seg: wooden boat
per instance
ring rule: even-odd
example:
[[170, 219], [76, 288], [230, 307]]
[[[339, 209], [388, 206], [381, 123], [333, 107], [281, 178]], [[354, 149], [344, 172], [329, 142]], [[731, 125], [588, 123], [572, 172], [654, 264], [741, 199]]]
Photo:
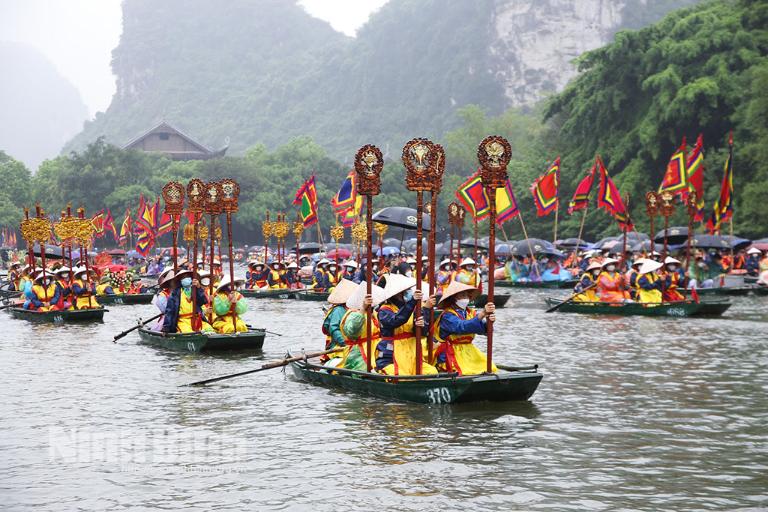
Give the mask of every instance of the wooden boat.
[[[511, 295], [507, 294], [494, 294], [494, 303], [497, 308], [503, 308], [507, 304], [510, 299]], [[487, 302], [487, 294], [480, 294], [473, 302], [473, 307], [478, 308], [484, 307]]]
[[512, 371], [501, 370], [496, 374], [486, 374], [467, 376], [459, 376], [455, 374], [441, 374], [429, 376], [387, 376], [380, 374], [335, 368], [331, 369], [305, 361], [291, 363], [292, 370], [297, 379], [319, 386], [340, 389], [390, 400], [431, 404], [445, 404], [489, 401], [495, 402], [527, 400], [533, 395], [543, 376], [538, 370], [538, 365], [524, 368], [511, 368]]
[[51, 311], [44, 312], [29, 310], [19, 307], [8, 308], [13, 317], [39, 323], [68, 323], [85, 322], [102, 321], [104, 313], [109, 310], [104, 308]]
[[[680, 317], [703, 316], [721, 316], [731, 305], [731, 301], [720, 299], [722, 300], [703, 300], [698, 303], [690, 300], [675, 302], [666, 302], [659, 304], [625, 303], [590, 302], [570, 302], [557, 309], [558, 312], [603, 315], [630, 316], [663, 316]], [[555, 298], [546, 298], [546, 304], [550, 307], [560, 304], [563, 300]]]
[[713, 295], [718, 296], [722, 295], [731, 296], [745, 296], [751, 293], [758, 295], [765, 293], [759, 285], [742, 285], [744, 286], [726, 287], [702, 288], [696, 290], [699, 296]]
[[577, 280], [558, 281], [538, 282], [516, 282], [505, 280], [495, 281], [495, 286], [500, 287], [522, 288], [541, 289], [572, 289], [577, 284]]
[[96, 300], [101, 304], [129, 305], [138, 304], [150, 304], [154, 295], [153, 293], [142, 293], [138, 294], [121, 294], [97, 296]]
[[193, 352], [197, 353], [205, 351], [260, 350], [263, 346], [266, 331], [262, 329], [249, 328], [247, 332], [232, 334], [204, 333], [203, 332], [183, 334], [179, 333], [165, 334], [140, 327], [139, 332], [141, 340], [146, 343], [172, 350]]
[[296, 294], [296, 298], [300, 300], [309, 301], [327, 301], [327, 300], [331, 292], [319, 292], [312, 290], [303, 290]]
[[265, 298], [280, 299], [295, 299], [297, 294], [300, 293], [296, 290], [280, 289], [263, 290], [251, 289], [239, 290], [244, 297], [261, 299]]

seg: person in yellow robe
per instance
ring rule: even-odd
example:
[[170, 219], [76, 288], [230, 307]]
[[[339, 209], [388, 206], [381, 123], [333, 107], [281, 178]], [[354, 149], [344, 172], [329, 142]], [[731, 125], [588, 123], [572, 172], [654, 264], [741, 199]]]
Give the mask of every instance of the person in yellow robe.
[[[341, 357], [341, 362], [336, 366], [359, 371], [367, 371], [369, 358], [367, 346], [367, 325], [366, 310], [375, 307], [384, 300], [385, 290], [378, 286], [372, 285], [372, 295], [366, 295], [367, 287], [366, 282], [361, 282], [346, 302], [347, 310], [340, 322], [340, 327], [345, 340], [344, 352]], [[377, 316], [374, 311], [371, 320], [371, 351], [374, 355], [371, 361], [371, 367], [375, 367], [375, 358], [376, 348], [381, 339], [380, 328]]]
[[574, 302], [588, 302], [592, 303], [599, 302], [600, 300], [595, 290], [597, 283], [597, 279], [601, 272], [601, 264], [597, 262], [590, 262], [586, 269], [580, 278], [574, 289], [575, 295], [573, 299]]
[[43, 312], [58, 309], [57, 303], [59, 302], [60, 297], [58, 288], [56, 284], [54, 275], [49, 272], [40, 271], [34, 279], [29, 300], [25, 302], [25, 308]]
[[461, 283], [480, 288], [480, 275], [476, 268], [478, 264], [471, 258], [467, 257], [462, 260], [453, 280]]
[[662, 263], [648, 259], [642, 265], [639, 270], [637, 279], [638, 295], [638, 301], [642, 303], [655, 304], [660, 304], [662, 301], [662, 278], [656, 273], [663, 266]]
[[111, 279], [109, 275], [104, 275], [106, 276], [102, 277], [99, 283], [96, 287], [96, 295], [99, 296], [112, 295], [116, 295], [111, 285]]
[[[162, 332], [169, 333], [187, 333], [204, 331], [212, 333], [213, 329], [203, 316], [203, 308], [207, 303], [207, 298], [199, 282], [194, 278], [192, 270], [179, 270], [174, 279], [177, 287], [172, 291], [167, 301]], [[193, 309], [192, 293], [195, 293], [195, 302]]]
[[71, 286], [72, 294], [75, 298], [75, 309], [95, 309], [101, 307], [96, 298], [97, 291], [93, 278], [88, 275], [89, 273], [85, 267], [76, 267], [74, 270], [74, 279]]
[[245, 332], [249, 329], [241, 317], [248, 310], [246, 300], [241, 293], [236, 289], [245, 282], [237, 279], [231, 284], [229, 276], [225, 276], [217, 286], [215, 295], [213, 299], [213, 309], [215, 316], [213, 327], [216, 332], [224, 334], [230, 334], [236, 332]]
[[[421, 290], [411, 291], [416, 285], [415, 279], [397, 274], [387, 274], [385, 278], [385, 301], [378, 310], [378, 319], [381, 332], [381, 340], [377, 347], [376, 369], [382, 373], [390, 375], [415, 375], [417, 370], [415, 327], [422, 327], [422, 346], [424, 345], [429, 324], [429, 310], [435, 306], [435, 297], [431, 297], [422, 302], [422, 318], [413, 318], [417, 301], [422, 301], [423, 296]], [[436, 368], [423, 360], [427, 355], [426, 349], [422, 351], [422, 374], [437, 374]]]
[[[480, 291], [475, 287], [457, 282], [453, 282], [446, 290], [441, 299], [439, 305], [443, 310], [436, 319], [434, 333], [439, 344], [435, 354], [435, 362], [438, 370], [446, 372], [455, 372], [461, 375], [472, 375], [485, 373], [487, 369], [487, 357], [472, 343], [477, 334], [487, 334], [486, 320], [495, 321], [495, 305], [489, 301], [479, 312], [469, 306], [470, 301], [478, 296]], [[492, 364], [492, 372], [498, 372], [496, 366]]]

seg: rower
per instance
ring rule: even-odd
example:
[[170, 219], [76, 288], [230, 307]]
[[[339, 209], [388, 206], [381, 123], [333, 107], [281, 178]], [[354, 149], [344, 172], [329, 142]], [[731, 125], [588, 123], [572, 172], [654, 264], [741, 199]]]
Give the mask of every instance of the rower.
[[461, 262], [459, 266], [459, 270], [456, 272], [453, 280], [465, 284], [478, 288], [480, 287], [480, 277], [479, 273], [476, 269], [476, 262], [472, 258], [466, 257]]
[[32, 278], [30, 274], [31, 266], [27, 264], [22, 267], [15, 282], [13, 283], [16, 291], [24, 292], [27, 287], [31, 288], [33, 283]]
[[641, 266], [639, 270], [639, 276], [637, 280], [638, 290], [638, 298], [640, 303], [655, 303], [657, 304], [662, 302], [662, 281], [657, 272], [663, 265], [657, 261], [651, 260], [646, 260]]
[[639, 271], [640, 267], [646, 259], [639, 257], [632, 262], [630, 270], [625, 274], [625, 278], [629, 289], [630, 298], [636, 301], [638, 300], [638, 296], [637, 289], [638, 291], [637, 279], [639, 276]]
[[96, 295], [99, 296], [112, 295], [116, 295], [111, 285], [111, 279], [109, 275], [104, 275], [106, 276], [102, 277], [99, 283], [96, 287]]
[[75, 309], [96, 309], [101, 307], [95, 296], [97, 292], [96, 286], [85, 267], [78, 267], [73, 270], [74, 280], [72, 283], [72, 293], [75, 298]]
[[254, 260], [248, 263], [249, 271], [246, 272], [246, 286], [250, 289], [260, 289], [268, 286], [267, 278], [268, 276], [268, 272], [264, 264], [259, 261]]
[[55, 271], [55, 282], [58, 288], [59, 298], [57, 305], [58, 309], [64, 310], [72, 308], [72, 296], [71, 285], [69, 280], [71, 269], [65, 265]]
[[8, 277], [9, 286], [8, 291], [16, 291], [16, 284], [21, 274], [21, 263], [17, 261], [10, 264], [7, 279]]
[[525, 261], [525, 257], [521, 255], [515, 255], [508, 259], [505, 265], [505, 277], [512, 282], [524, 281], [528, 279], [529, 275], [529, 266]]
[[586, 269], [582, 274], [574, 289], [575, 294], [573, 300], [575, 302], [591, 302], [589, 303], [599, 302], [600, 300], [595, 290], [597, 280], [602, 268], [600, 264], [596, 262], [593, 262], [588, 265]]
[[671, 302], [685, 300], [685, 296], [679, 290], [679, 288], [685, 288], [684, 283], [685, 278], [680, 269], [681, 262], [674, 258], [668, 256], [665, 260], [664, 264], [663, 287], [663, 300]]
[[758, 276], [760, 268], [760, 262], [762, 253], [759, 249], [755, 247], [751, 247], [747, 252], [747, 258], [745, 262], [745, 268], [749, 276]]
[[[346, 311], [346, 302], [358, 286], [350, 280], [342, 279], [330, 294], [327, 300], [331, 306], [327, 311], [322, 326], [322, 331], [326, 338], [325, 350], [330, 350], [336, 348], [343, 348], [345, 345], [345, 339], [340, 327], [341, 321]], [[320, 359], [324, 362], [328, 360], [327, 355]]]
[[291, 262], [287, 267], [284, 276], [284, 281], [288, 289], [300, 289], [304, 287], [299, 275], [298, 273], [299, 269], [298, 265], [294, 262]]
[[143, 294], [148, 292], [148, 288], [142, 284], [142, 280], [140, 276], [134, 275], [131, 279], [131, 284], [127, 291], [128, 294]]
[[342, 278], [339, 269], [338, 265], [334, 262], [330, 262], [326, 274], [326, 282], [327, 284], [326, 289], [330, 289], [334, 287], [339, 283]]
[[436, 274], [436, 283], [438, 287], [440, 294], [448, 287], [452, 280], [453, 275], [455, 268], [455, 263], [449, 259], [445, 259], [440, 262], [438, 270]]
[[[168, 298], [169, 298], [175, 283], [173, 268], [168, 266], [160, 275], [158, 279], [158, 291], [154, 296], [152, 300], [153, 305], [158, 308], [159, 312], [164, 314], [167, 304]], [[157, 331], [161, 331], [163, 325], [164, 317], [162, 315], [150, 330]]]
[[323, 258], [317, 263], [316, 268], [313, 274], [312, 288], [319, 291], [323, 290], [328, 288], [327, 273], [327, 267], [330, 263], [329, 259]]
[[[199, 282], [194, 279], [192, 270], [179, 270], [175, 277], [175, 281], [179, 286], [172, 291], [168, 299], [164, 315], [164, 320], [162, 331], [166, 333], [186, 333], [203, 331], [210, 332], [214, 329], [204, 320], [202, 314], [202, 307], [207, 304], [206, 296]], [[192, 290], [196, 290], [196, 310], [193, 311]]]
[[269, 289], [283, 289], [287, 287], [286, 283], [284, 281], [283, 276], [285, 267], [284, 263], [278, 261], [274, 261], [271, 266], [271, 270], [269, 272], [268, 278]]
[[[242, 280], [236, 279], [234, 283], [230, 282], [229, 276], [225, 276], [221, 281], [217, 287], [215, 296], [213, 300], [213, 309], [216, 316], [213, 326], [217, 333], [226, 334], [230, 334], [235, 332], [245, 332], [249, 329], [241, 317], [247, 312], [247, 305], [246, 300], [241, 293], [236, 289], [243, 284]], [[233, 314], [235, 317], [235, 322], [233, 322]]]
[[348, 260], [343, 263], [343, 269], [341, 277], [359, 284], [358, 276], [357, 273], [359, 266], [354, 260]]
[[[423, 302], [422, 317], [414, 319], [413, 315], [417, 302], [422, 300], [423, 296], [421, 290], [411, 291], [416, 285], [415, 279], [396, 274], [386, 275], [385, 300], [378, 310], [378, 318], [381, 331], [381, 340], [377, 346], [378, 353], [376, 361], [376, 369], [382, 373], [390, 375], [412, 375], [416, 373], [416, 349], [415, 326], [421, 326], [425, 334], [429, 326], [429, 310], [434, 307], [436, 302], [435, 297], [431, 297]], [[422, 374], [436, 374], [437, 370], [427, 362], [422, 362]], [[426, 349], [421, 352], [426, 357]]]
[[629, 295], [625, 288], [624, 276], [617, 271], [617, 266], [618, 260], [609, 257], [604, 259], [601, 266], [602, 270], [597, 279], [597, 292], [601, 302], [616, 303], [621, 303], [630, 301]]
[[[477, 334], [483, 335], [487, 333], [486, 318], [495, 321], [495, 305], [491, 302], [486, 303], [485, 307], [478, 312], [469, 306], [470, 301], [478, 296], [480, 292], [479, 288], [453, 281], [445, 291], [438, 306], [443, 310], [436, 319], [434, 335], [439, 344], [435, 354], [435, 362], [438, 370], [446, 372], [455, 372], [461, 375], [472, 375], [485, 373], [487, 368], [487, 357], [472, 342]], [[495, 373], [499, 370], [492, 364], [492, 372]]]
[[56, 285], [54, 275], [48, 272], [41, 271], [36, 275], [28, 300], [23, 307], [27, 309], [41, 311], [49, 311], [58, 309], [57, 305], [60, 299], [58, 286]]
[[[370, 296], [366, 294], [367, 286], [366, 282], [361, 282], [346, 302], [347, 311], [341, 321], [340, 326], [345, 339], [345, 344], [340, 363], [336, 366], [359, 371], [367, 371], [368, 365], [367, 338], [367, 325], [366, 312], [368, 308], [375, 307], [384, 300], [385, 293], [384, 289], [372, 284], [372, 292]], [[374, 356], [371, 367], [375, 366], [375, 358], [376, 348], [381, 338], [377, 315], [372, 313], [371, 346]]]

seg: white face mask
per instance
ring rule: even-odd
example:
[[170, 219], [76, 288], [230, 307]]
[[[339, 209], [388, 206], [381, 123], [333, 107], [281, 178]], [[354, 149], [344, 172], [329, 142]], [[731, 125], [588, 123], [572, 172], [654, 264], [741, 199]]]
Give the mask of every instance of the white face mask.
[[677, 265], [673, 264], [669, 264], [668, 267], [669, 271], [673, 272], [677, 270]]
[[469, 304], [470, 300], [471, 299], [465, 298], [463, 299], [457, 299], [455, 302], [458, 307], [462, 309], [466, 309]]
[[608, 272], [612, 272], [615, 271], [616, 267], [615, 265], [611, 264], [606, 267], [606, 269]]
[[410, 271], [407, 271], [405, 275], [407, 276], [405, 277], [412, 277], [413, 273], [413, 272], [409, 270]]

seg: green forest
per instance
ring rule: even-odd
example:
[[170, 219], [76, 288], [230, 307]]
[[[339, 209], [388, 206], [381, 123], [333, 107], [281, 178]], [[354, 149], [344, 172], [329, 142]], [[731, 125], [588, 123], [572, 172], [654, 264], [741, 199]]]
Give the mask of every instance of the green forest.
[[[709, 213], [719, 190], [729, 131], [734, 133], [735, 232], [747, 237], [764, 237], [768, 220], [768, 146], [764, 143], [768, 132], [768, 3], [748, 0], [717, 0], [673, 12], [656, 24], [640, 30], [621, 30], [609, 45], [582, 55], [577, 62], [581, 73], [564, 91], [527, 110], [511, 109], [498, 115], [474, 104], [458, 109], [453, 128], [435, 140], [446, 147], [447, 170], [440, 199], [440, 223], [459, 183], [477, 167], [476, 146], [489, 133], [508, 137], [514, 151], [509, 173], [530, 236], [551, 239], [554, 216], [537, 218], [528, 187], [558, 155], [562, 160], [560, 197], [561, 203], [559, 238], [576, 236], [581, 215], [568, 216], [565, 209], [576, 185], [590, 168], [596, 154], [600, 154], [621, 192], [630, 194], [630, 206], [638, 231], [649, 231], [643, 203], [645, 192], [658, 188], [668, 159], [684, 135], [692, 146], [699, 132], [704, 135], [706, 208]], [[264, 145], [249, 147], [241, 156], [205, 161], [179, 162], [134, 151], [124, 151], [99, 139], [83, 148], [44, 162], [35, 175], [8, 155], [0, 154], [0, 169], [7, 182], [0, 194], [0, 226], [18, 226], [22, 207], [38, 201], [48, 212], [57, 212], [69, 202], [84, 205], [90, 213], [109, 207], [119, 224], [127, 207], [135, 213], [139, 195], [154, 199], [168, 180], [233, 178], [241, 182], [241, 209], [235, 217], [236, 238], [244, 243], [260, 243], [260, 224], [268, 210], [296, 213], [290, 202], [304, 179], [316, 174], [324, 236], [333, 220], [329, 202], [350, 168], [329, 155], [327, 148], [306, 135], [294, 137], [271, 149]], [[383, 174], [382, 194], [375, 199], [375, 207], [414, 204], [415, 194], [406, 191], [399, 149], [410, 137], [434, 135], [405, 127], [398, 147], [391, 147]], [[615, 222], [594, 205], [594, 192], [584, 236], [591, 239], [619, 232]], [[519, 224], [515, 219], [504, 226], [510, 239], [522, 238]], [[684, 208], [680, 205], [671, 225], [687, 224]], [[364, 141], [385, 146], [373, 136]], [[358, 147], [349, 147], [349, 163]]]

